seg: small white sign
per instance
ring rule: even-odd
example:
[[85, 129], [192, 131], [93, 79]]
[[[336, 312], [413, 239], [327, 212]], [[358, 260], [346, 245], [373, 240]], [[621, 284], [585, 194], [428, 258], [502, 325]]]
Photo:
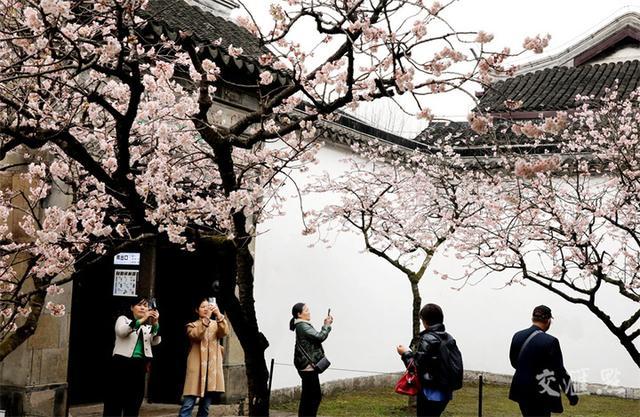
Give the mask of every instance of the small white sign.
[[136, 289], [139, 271], [137, 270], [132, 270], [116, 269], [114, 273], [114, 277], [113, 296], [123, 296], [136, 297]]
[[125, 253], [120, 253], [114, 256], [114, 265], [140, 265], [140, 253], [131, 253], [123, 252]]

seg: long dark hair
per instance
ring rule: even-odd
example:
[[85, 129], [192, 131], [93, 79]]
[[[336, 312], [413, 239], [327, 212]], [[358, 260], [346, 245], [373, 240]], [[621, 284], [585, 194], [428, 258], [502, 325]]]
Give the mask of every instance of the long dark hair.
[[292, 310], [292, 317], [289, 324], [290, 329], [292, 332], [295, 328], [295, 320], [298, 319], [299, 314], [301, 314], [305, 305], [305, 303], [300, 302], [293, 305]]

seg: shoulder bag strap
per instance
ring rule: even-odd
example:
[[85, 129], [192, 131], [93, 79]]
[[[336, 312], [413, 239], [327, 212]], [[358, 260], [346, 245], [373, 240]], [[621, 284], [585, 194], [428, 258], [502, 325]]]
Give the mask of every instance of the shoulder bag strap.
[[312, 361], [310, 357], [298, 341], [296, 339], [296, 345], [307, 359], [313, 367], [314, 366], [315, 366], [314, 362]]
[[543, 332], [540, 330], [536, 330], [530, 334], [523, 344], [520, 350], [518, 357], [518, 362], [519, 362], [522, 356], [522, 354], [525, 348], [533, 338]]

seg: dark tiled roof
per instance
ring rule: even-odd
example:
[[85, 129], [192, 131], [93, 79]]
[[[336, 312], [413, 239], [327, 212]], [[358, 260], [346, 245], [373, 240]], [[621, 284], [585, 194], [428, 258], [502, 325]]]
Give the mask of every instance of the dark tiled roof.
[[340, 111], [336, 120], [334, 122], [345, 128], [351, 129], [363, 134], [371, 136], [389, 143], [397, 145], [405, 148], [414, 149], [420, 147], [420, 143], [417, 142], [372, 126], [369, 124], [355, 117]]
[[[152, 22], [150, 29], [154, 36], [165, 35], [174, 40], [178, 30], [192, 32], [205, 47], [202, 53], [227, 66], [234, 66], [243, 72], [255, 75], [259, 69], [256, 58], [263, 53], [269, 52], [260, 46], [258, 40], [246, 30], [226, 20], [188, 4], [182, 0], [151, 0], [148, 7], [143, 16]], [[342, 112], [338, 112], [338, 116], [334, 125], [327, 123], [325, 129], [334, 140], [345, 143], [350, 143], [354, 139], [350, 129], [362, 134], [373, 136], [384, 141], [404, 147], [414, 149], [420, 145], [415, 141], [378, 129]], [[228, 56], [227, 49], [229, 44], [243, 48], [243, 55], [238, 59]], [[214, 47], [210, 42], [222, 38], [222, 48]], [[278, 80], [283, 85], [288, 82], [286, 76], [279, 73]], [[341, 128], [331, 128], [337, 125]], [[301, 104], [299, 111], [303, 108]]]
[[[176, 39], [178, 30], [192, 32], [204, 47], [202, 53], [227, 66], [255, 76], [259, 68], [256, 61], [258, 56], [268, 51], [260, 46], [257, 39], [244, 29], [226, 20], [180, 0], [150, 0], [149, 5], [143, 16], [152, 22], [150, 29], [154, 37], [163, 34], [171, 39]], [[323, 127], [329, 139], [348, 145], [361, 138], [363, 134], [406, 149], [420, 149], [426, 152], [438, 152], [440, 147], [427, 138], [441, 137], [453, 130], [465, 137], [474, 134], [466, 123], [452, 124], [445, 127], [441, 124], [434, 124], [434, 128], [428, 129], [415, 139], [408, 139], [374, 127], [358, 119], [343, 112], [337, 112], [337, 119], [332, 123], [324, 123]], [[243, 48], [243, 54], [239, 59], [228, 56], [227, 49], [229, 44]], [[213, 46], [211, 42], [222, 37], [221, 48]], [[280, 84], [287, 84], [287, 78], [279, 74]], [[484, 147], [486, 153], [486, 143]]]
[[210, 42], [222, 38], [222, 47], [226, 50], [231, 43], [235, 47], [241, 47], [244, 51], [243, 55], [256, 58], [266, 51], [259, 44], [258, 39], [243, 28], [233, 23], [180, 0], [151, 0], [146, 11], [147, 17], [163, 22], [173, 29], [191, 32], [204, 42]]
[[[265, 48], [260, 46], [258, 39], [242, 28], [235, 24], [189, 4], [182, 0], [150, 0], [147, 10], [140, 14], [149, 22], [141, 29], [141, 35], [151, 42], [156, 42], [162, 34], [172, 40], [177, 40], [179, 31], [192, 33], [201, 46], [200, 54], [202, 58], [210, 59], [220, 66], [228, 76], [232, 75], [236, 77], [256, 80], [261, 69], [257, 57], [269, 51]], [[236, 59], [228, 54], [228, 47], [231, 43], [235, 47], [243, 48], [243, 54]], [[280, 71], [276, 73], [272, 71], [276, 76], [276, 85], [284, 85], [289, 82], [287, 74]], [[221, 46], [215, 46], [213, 42], [221, 38]]]
[[543, 138], [537, 141], [522, 135], [518, 136], [510, 130], [510, 123], [496, 121], [494, 130], [484, 135], [479, 135], [471, 129], [468, 122], [433, 123], [416, 137], [415, 141], [419, 143], [419, 147], [430, 152], [438, 152], [442, 150], [442, 143], [452, 146], [456, 153], [463, 156], [490, 156], [497, 147], [507, 148], [517, 154], [533, 154], [554, 153], [558, 152], [558, 138], [551, 136]]
[[[398, 135], [375, 127], [366, 122], [359, 119], [355, 116], [349, 114], [342, 110], [337, 110], [334, 114], [335, 117], [330, 121], [320, 121], [319, 124], [323, 132], [325, 138], [335, 142], [344, 144], [349, 146], [355, 142], [371, 137], [391, 145], [396, 145], [403, 148], [410, 149], [414, 149], [423, 148], [423, 144], [413, 139], [409, 139]], [[300, 115], [305, 114], [306, 103], [302, 103], [296, 107]]]
[[563, 110], [576, 108], [575, 96], [580, 95], [601, 97], [606, 89], [613, 87], [617, 81], [621, 97], [625, 97], [640, 86], [640, 62], [635, 60], [622, 62], [581, 66], [572, 68], [564, 67], [555, 67], [518, 76], [494, 83], [482, 97], [478, 106], [479, 111], [504, 112], [508, 111], [504, 105], [506, 99], [522, 101], [522, 106], [515, 111], [522, 112]]

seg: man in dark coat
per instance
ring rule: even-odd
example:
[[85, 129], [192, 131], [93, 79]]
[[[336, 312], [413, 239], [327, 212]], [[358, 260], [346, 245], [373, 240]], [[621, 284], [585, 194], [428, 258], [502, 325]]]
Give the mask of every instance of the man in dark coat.
[[562, 355], [558, 339], [546, 333], [551, 325], [552, 314], [549, 307], [541, 305], [533, 309], [532, 320], [532, 326], [516, 333], [513, 337], [510, 349], [510, 361], [515, 370], [509, 394], [510, 399], [519, 403], [523, 417], [549, 417], [551, 412], [558, 413], [563, 412], [561, 393], [565, 392], [571, 405], [576, 405], [579, 397], [575, 394], [569, 375], [564, 367]]

